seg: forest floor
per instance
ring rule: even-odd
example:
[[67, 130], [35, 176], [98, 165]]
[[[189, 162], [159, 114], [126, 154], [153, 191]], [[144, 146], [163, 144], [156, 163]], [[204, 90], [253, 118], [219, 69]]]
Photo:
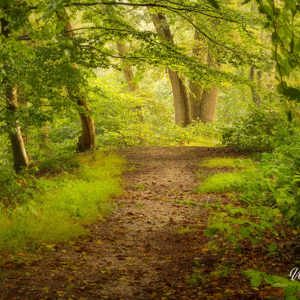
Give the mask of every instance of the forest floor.
[[199, 183], [198, 171], [200, 161], [207, 158], [238, 155], [225, 148], [178, 147], [148, 148], [131, 148], [121, 152], [128, 161], [128, 170], [124, 176], [124, 193], [116, 201], [117, 206], [115, 212], [105, 220], [89, 226], [89, 234], [69, 243], [60, 244], [34, 254], [30, 259], [27, 254], [19, 254], [19, 259], [8, 262], [2, 266], [0, 281], [0, 300], [17, 299], [122, 299], [126, 300], [169, 299], [240, 299], [265, 299], [249, 287], [246, 278], [240, 278], [238, 274], [230, 274], [230, 279], [212, 280], [204, 283], [195, 274], [195, 266], [200, 263], [204, 272], [210, 272], [218, 259], [207, 252], [204, 246], [208, 240], [203, 233], [207, 220], [206, 204], [218, 197], [226, 197], [226, 195], [200, 194], [194, 192]]

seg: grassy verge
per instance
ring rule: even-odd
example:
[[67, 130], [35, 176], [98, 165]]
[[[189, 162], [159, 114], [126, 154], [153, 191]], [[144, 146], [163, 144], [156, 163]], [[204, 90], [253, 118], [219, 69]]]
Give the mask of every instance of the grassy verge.
[[0, 207], [0, 250], [10, 250], [32, 249], [44, 244], [49, 244], [66, 240], [84, 234], [86, 230], [83, 226], [103, 217], [113, 210], [113, 203], [110, 198], [121, 193], [120, 176], [124, 166], [123, 160], [115, 155], [105, 155], [97, 152], [96, 154], [82, 155], [77, 158], [79, 162], [79, 167], [71, 172], [65, 172], [59, 175], [47, 178], [43, 177], [39, 178], [36, 183], [37, 188], [32, 194], [31, 199], [23, 203], [18, 204], [12, 208]]
[[239, 192], [243, 189], [251, 173], [253, 173], [255, 169], [255, 165], [253, 161], [249, 159], [234, 158], [226, 157], [219, 157], [202, 161], [199, 165], [203, 168], [210, 169], [229, 169], [224, 172], [219, 172], [205, 178], [205, 180], [201, 183], [197, 189], [197, 191], [201, 193], [220, 192], [230, 192], [235, 191]]

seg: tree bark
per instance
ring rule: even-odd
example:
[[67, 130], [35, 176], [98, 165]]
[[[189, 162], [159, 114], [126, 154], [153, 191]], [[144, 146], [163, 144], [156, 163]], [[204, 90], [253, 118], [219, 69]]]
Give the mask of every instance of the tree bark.
[[[207, 89], [202, 88], [201, 84], [197, 82], [190, 82], [190, 90], [191, 114], [193, 120], [199, 120], [205, 123], [209, 122], [213, 122], [215, 118], [215, 112], [216, 108], [218, 91], [216, 87], [214, 87]], [[200, 39], [199, 35], [196, 31], [194, 37], [195, 45], [193, 51], [193, 55], [199, 58], [200, 61], [206, 62], [208, 66], [214, 66], [214, 60], [210, 52], [209, 45], [207, 45], [205, 51], [202, 51], [200, 43]]]
[[[183, 81], [180, 77], [178, 73], [169, 68], [167, 69], [172, 88], [173, 97], [175, 114], [175, 123], [181, 126], [186, 126], [191, 123], [191, 110], [190, 103], [187, 92], [186, 88]], [[156, 30], [160, 38], [173, 44], [174, 44], [174, 40], [171, 32], [166, 18], [163, 14], [159, 13], [157, 14], [151, 14], [152, 20]]]
[[207, 89], [204, 90], [202, 95], [201, 102], [200, 116], [200, 120], [205, 123], [210, 123], [214, 121], [215, 119], [215, 115], [217, 100], [218, 92], [218, 88], [214, 87], [207, 90]]
[[168, 72], [172, 88], [173, 95], [173, 99], [175, 114], [175, 123], [178, 125], [182, 126], [186, 126], [191, 123], [190, 105], [186, 89], [183, 82], [177, 73], [168, 68]]
[[81, 131], [82, 129], [81, 135], [78, 140], [77, 149], [79, 152], [83, 152], [95, 149], [96, 143], [96, 132], [93, 118], [90, 115], [90, 111], [88, 107], [87, 102], [84, 100], [78, 100], [77, 103], [80, 109], [79, 116], [80, 116], [81, 124]]
[[[137, 88], [137, 84], [134, 81], [134, 73], [132, 67], [128, 63], [124, 62], [122, 64], [122, 68], [124, 75], [126, 81], [128, 86], [129, 91], [136, 91], [138, 87]], [[125, 56], [127, 52], [125, 44], [121, 42], [117, 42], [117, 48], [120, 55], [120, 56], [124, 57]]]
[[191, 107], [191, 116], [192, 120], [200, 120], [201, 116], [201, 105], [203, 90], [201, 86], [198, 82], [190, 82], [189, 85], [190, 92], [189, 95]]
[[28, 167], [30, 162], [27, 153], [25, 146], [24, 140], [22, 134], [21, 128], [18, 124], [16, 117], [17, 109], [18, 109], [17, 88], [15, 87], [9, 87], [8, 85], [6, 94], [7, 104], [7, 108], [10, 113], [9, 119], [7, 122], [9, 134], [9, 138], [11, 143], [13, 158], [15, 172], [19, 172]]
[[[205, 123], [210, 123], [214, 121], [215, 119], [215, 114], [217, 102], [218, 91], [216, 87], [212, 87], [204, 90], [202, 96], [201, 101], [200, 120]], [[210, 47], [210, 45], [208, 45], [207, 62], [208, 66], [212, 66], [216, 65], [215, 61], [211, 54]]]

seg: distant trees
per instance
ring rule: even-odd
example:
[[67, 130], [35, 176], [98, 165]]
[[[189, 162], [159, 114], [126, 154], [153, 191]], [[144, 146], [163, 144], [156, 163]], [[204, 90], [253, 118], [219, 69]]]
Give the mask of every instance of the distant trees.
[[[208, 89], [202, 87], [201, 81], [190, 81], [188, 92], [184, 78], [179, 73], [168, 68], [168, 72], [172, 88], [175, 114], [175, 120], [176, 124], [183, 126], [190, 124], [192, 120], [196, 120], [204, 122], [214, 122], [217, 99], [217, 88], [213, 87]], [[151, 17], [157, 32], [162, 40], [164, 40], [174, 45], [174, 40], [166, 16], [160, 13], [154, 14], [152, 12]], [[195, 45], [193, 48], [193, 55], [201, 62], [211, 67], [215, 66], [214, 59], [210, 53], [208, 45], [204, 45], [206, 49], [201, 51], [199, 44], [200, 43], [199, 34], [196, 29], [195, 36]]]

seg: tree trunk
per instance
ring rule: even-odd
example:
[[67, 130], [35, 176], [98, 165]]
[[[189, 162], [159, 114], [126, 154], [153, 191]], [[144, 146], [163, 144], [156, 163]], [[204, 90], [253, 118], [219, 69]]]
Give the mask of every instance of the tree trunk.
[[215, 115], [217, 100], [218, 91], [216, 87], [206, 90], [204, 90], [202, 95], [201, 102], [200, 116], [200, 120], [205, 123], [212, 122], [215, 120]]
[[200, 120], [201, 116], [201, 105], [203, 90], [201, 86], [198, 82], [190, 82], [189, 85], [190, 92], [189, 95], [191, 107], [191, 116], [192, 120]]
[[171, 84], [172, 85], [173, 99], [175, 114], [175, 123], [178, 125], [182, 126], [186, 126], [191, 123], [190, 105], [186, 89], [182, 81], [177, 73], [168, 68], [168, 72]]
[[255, 86], [255, 85], [260, 83], [261, 77], [261, 73], [260, 71], [256, 72], [256, 68], [252, 65], [250, 68], [249, 76], [249, 80], [251, 81], [253, 85], [251, 85], [251, 89], [252, 99], [255, 104], [260, 105], [261, 101], [260, 95], [259, 95]]
[[[199, 120], [206, 123], [209, 122], [213, 122], [215, 118], [215, 112], [216, 108], [218, 91], [216, 87], [209, 88], [203, 89], [200, 84], [201, 83], [195, 82], [190, 82], [190, 90], [191, 114], [193, 120]], [[206, 45], [205, 50], [201, 49], [200, 39], [199, 35], [196, 31], [194, 37], [195, 45], [193, 51], [193, 55], [201, 60], [199, 61], [206, 62], [208, 66], [213, 66], [214, 62], [213, 58], [210, 52], [209, 45]]]
[[[131, 66], [125, 62], [123, 62], [122, 65], [122, 67], [125, 79], [127, 83], [129, 91], [134, 91], [138, 89], [137, 85], [134, 81], [134, 74], [133, 70]], [[120, 56], [124, 57], [125, 56], [127, 52], [126, 47], [123, 42], [117, 42], [117, 48], [120, 55]]]
[[81, 126], [82, 130], [81, 135], [78, 140], [77, 149], [79, 152], [83, 152], [95, 149], [96, 143], [96, 134], [94, 122], [93, 118], [90, 116], [90, 112], [86, 102], [85, 100], [78, 100], [77, 103], [79, 106], [80, 110], [79, 114], [81, 122]]
[[[169, 68], [167, 69], [172, 88], [173, 97], [175, 114], [175, 123], [181, 126], [185, 126], [191, 123], [191, 109], [189, 100], [186, 88], [183, 81], [177, 73]], [[151, 14], [152, 20], [157, 32], [161, 39], [169, 42], [174, 44], [173, 36], [172, 35], [166, 18], [163, 14], [159, 13], [157, 14]]]
[[[24, 140], [22, 134], [21, 128], [18, 123], [16, 114], [18, 107], [18, 95], [17, 88], [12, 86], [6, 77], [3, 81], [4, 85], [6, 85], [6, 99], [7, 109], [9, 113], [7, 120], [8, 133], [12, 149], [14, 168], [16, 172], [20, 172], [23, 169], [29, 166], [30, 161], [26, 150]], [[1, 27], [1, 34], [6, 38], [8, 38], [10, 33], [9, 28], [9, 22], [3, 18], [0, 19]], [[5, 64], [4, 69], [9, 68], [9, 66]]]
[[[87, 101], [84, 98], [80, 90], [80, 87], [76, 86], [77, 87], [67, 87], [69, 96], [77, 101], [78, 107], [79, 115], [81, 123], [81, 134], [78, 140], [77, 147], [77, 151], [83, 152], [95, 149], [96, 143], [96, 134], [94, 122], [93, 118], [91, 117], [90, 110], [88, 107]], [[65, 22], [65, 36], [70, 39], [73, 39], [74, 37], [71, 24], [69, 21], [69, 17], [65, 9], [56, 12], [58, 19]], [[74, 71], [77, 69], [77, 65], [73, 64]]]
[[[215, 114], [217, 102], [218, 91], [216, 87], [212, 87], [204, 90], [202, 95], [201, 102], [200, 120], [205, 123], [212, 122], [215, 120]], [[213, 57], [212, 57], [210, 49], [210, 45], [208, 45], [207, 62], [208, 66], [212, 66], [216, 65], [216, 64]]]
[[6, 95], [8, 112], [10, 112], [10, 116], [7, 125], [8, 125], [9, 137], [11, 144], [13, 156], [14, 166], [15, 172], [19, 172], [23, 169], [29, 166], [29, 159], [26, 150], [24, 140], [22, 134], [21, 128], [18, 124], [18, 122], [16, 119], [16, 114], [18, 107], [17, 88], [13, 87], [7, 87], [7, 91]]
[[[249, 79], [251, 82], [252, 83], [250, 87], [251, 91], [252, 98], [253, 102], [257, 105], [260, 105], [261, 101], [260, 95], [258, 94], [256, 86], [260, 84], [261, 76], [261, 71], [256, 69], [254, 65], [252, 65], [250, 66], [249, 75]], [[255, 1], [254, 0], [251, 4], [250, 10], [251, 14], [255, 15], [256, 14], [258, 10], [257, 5]], [[261, 31], [260, 36], [261, 34], [260, 40], [265, 40], [264, 36], [263, 35], [263, 31]]]
[[[191, 108], [191, 116], [192, 120], [200, 120], [201, 116], [201, 104], [203, 89], [200, 83], [194, 81], [190, 81], [189, 84], [189, 92], [190, 90], [189, 96]], [[206, 57], [207, 53], [206, 49], [202, 49], [203, 47], [202, 42], [201, 44], [199, 33], [195, 30], [194, 36], [194, 40], [193, 55], [199, 59], [200, 61], [204, 62]]]

